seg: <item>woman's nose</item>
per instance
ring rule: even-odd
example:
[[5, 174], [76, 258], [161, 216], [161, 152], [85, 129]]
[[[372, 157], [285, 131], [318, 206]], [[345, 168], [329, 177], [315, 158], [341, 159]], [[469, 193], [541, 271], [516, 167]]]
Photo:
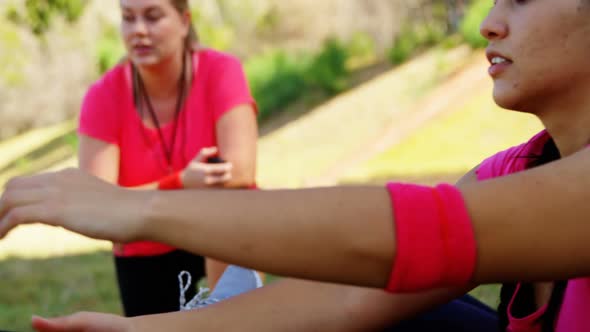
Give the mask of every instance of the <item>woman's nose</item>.
[[481, 35], [489, 41], [492, 41], [498, 39], [503, 39], [508, 35], [509, 31], [508, 25], [506, 23], [502, 18], [502, 17], [494, 8], [490, 12], [486, 18], [482, 23], [480, 27], [480, 31]]

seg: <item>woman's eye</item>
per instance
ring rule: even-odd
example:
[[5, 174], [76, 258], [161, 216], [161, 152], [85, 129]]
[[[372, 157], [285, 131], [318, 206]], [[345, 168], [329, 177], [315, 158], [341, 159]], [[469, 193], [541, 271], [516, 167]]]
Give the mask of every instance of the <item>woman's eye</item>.
[[157, 11], [149, 11], [146, 15], [146, 20], [151, 22], [155, 22], [159, 20], [162, 16], [162, 13]]

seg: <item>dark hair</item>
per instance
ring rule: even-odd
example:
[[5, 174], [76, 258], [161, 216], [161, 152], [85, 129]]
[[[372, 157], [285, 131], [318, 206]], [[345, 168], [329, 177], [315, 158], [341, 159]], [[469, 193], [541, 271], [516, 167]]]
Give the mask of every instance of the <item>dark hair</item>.
[[[545, 313], [539, 319], [543, 332], [552, 332], [563, 301], [565, 291], [568, 281], [556, 281]], [[512, 306], [513, 313], [517, 316], [522, 317], [529, 315], [536, 311], [535, 291], [533, 283], [522, 283], [519, 292]], [[517, 284], [512, 283], [502, 285], [500, 297], [500, 303], [498, 307], [499, 323], [500, 331], [505, 332], [509, 323], [508, 318], [508, 306], [517, 288]], [[559, 151], [553, 139], [550, 139], [544, 146], [541, 155], [535, 156], [523, 156], [523, 158], [531, 159], [527, 165], [527, 169], [539, 166], [559, 159], [560, 155]]]
[[[185, 46], [187, 50], [193, 50], [199, 48], [199, 39], [197, 31], [192, 21], [189, 28], [189, 32], [186, 38], [185, 42]], [[190, 10], [189, 1], [187, 0], [170, 0], [172, 5], [181, 15]]]

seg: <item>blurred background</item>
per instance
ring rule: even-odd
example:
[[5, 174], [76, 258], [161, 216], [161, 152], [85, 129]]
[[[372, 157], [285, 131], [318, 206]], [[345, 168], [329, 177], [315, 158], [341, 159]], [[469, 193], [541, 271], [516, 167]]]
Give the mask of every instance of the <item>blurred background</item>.
[[[379, 184], [392, 179], [424, 183], [453, 182], [487, 156], [525, 140], [541, 129], [540, 123], [532, 117], [498, 109], [491, 97], [491, 83], [482, 49], [486, 44], [479, 34], [479, 26], [492, 4], [492, 0], [191, 0], [193, 17], [204, 45], [236, 55], [243, 61], [251, 88], [260, 108], [260, 131], [258, 173], [259, 184], [265, 188], [291, 188], [318, 185], [365, 183]], [[76, 165], [76, 118], [83, 95], [90, 84], [125, 55], [118, 31], [120, 16], [118, 0], [0, 0], [0, 186], [12, 177]], [[0, 243], [0, 328], [27, 331], [31, 314], [53, 315], [82, 310], [120, 312], [109, 243], [91, 240], [62, 230], [34, 225], [19, 228]], [[475, 293], [493, 306], [496, 301], [496, 287], [478, 289]]]

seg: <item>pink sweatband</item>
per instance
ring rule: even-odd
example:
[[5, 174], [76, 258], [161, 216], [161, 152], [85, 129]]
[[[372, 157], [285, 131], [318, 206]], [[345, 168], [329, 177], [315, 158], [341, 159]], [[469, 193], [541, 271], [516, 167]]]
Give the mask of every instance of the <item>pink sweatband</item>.
[[473, 227], [460, 191], [453, 186], [444, 184], [434, 188], [409, 184], [389, 183], [387, 187], [392, 203], [395, 219], [396, 241], [396, 253], [391, 275], [386, 291], [398, 293], [411, 292], [451, 286], [464, 286], [469, 283], [474, 273], [476, 262], [476, 245]]
[[163, 190], [173, 190], [182, 189], [183, 185], [182, 181], [180, 177], [180, 172], [176, 172], [172, 174], [163, 178], [163, 179], [159, 181], [158, 185], [158, 189]]

